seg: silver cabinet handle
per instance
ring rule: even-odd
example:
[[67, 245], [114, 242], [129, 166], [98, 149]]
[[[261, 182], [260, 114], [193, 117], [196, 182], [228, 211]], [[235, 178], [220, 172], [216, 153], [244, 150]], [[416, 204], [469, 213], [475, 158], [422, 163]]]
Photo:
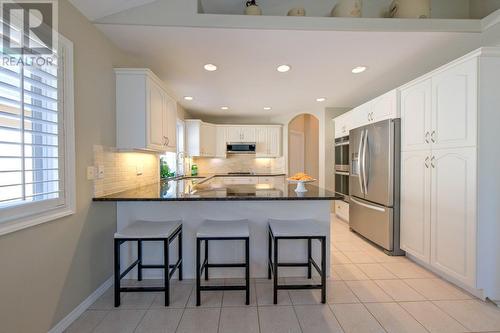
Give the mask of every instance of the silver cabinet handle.
[[430, 133], [427, 131], [425, 134], [425, 141], [426, 143], [430, 143], [429, 136], [430, 138]]
[[169, 138], [167, 137], [165, 137], [166, 141], [165, 145], [168, 146], [170, 142]]
[[432, 168], [435, 168], [436, 166], [434, 162], [435, 162], [436, 159], [433, 155], [431, 159], [431, 164]]
[[429, 162], [430, 158], [428, 157], [426, 157], [425, 162], [425, 166], [428, 170], [429, 166]]
[[434, 129], [431, 134], [431, 141], [434, 143], [436, 143], [435, 134], [436, 136], [436, 132]]

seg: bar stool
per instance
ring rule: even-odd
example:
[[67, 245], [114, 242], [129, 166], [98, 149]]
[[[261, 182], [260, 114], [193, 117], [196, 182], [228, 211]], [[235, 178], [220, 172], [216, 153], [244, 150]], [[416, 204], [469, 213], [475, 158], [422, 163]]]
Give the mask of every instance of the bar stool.
[[[163, 222], [141, 221], [136, 221], [114, 235], [114, 307], [120, 307], [120, 292], [154, 292], [163, 291], [165, 294], [165, 306], [169, 306], [170, 296], [170, 280], [177, 269], [178, 271], [178, 278], [182, 281], [182, 221], [167, 221]], [[142, 281], [142, 269], [160, 269], [164, 270], [164, 287], [121, 287], [120, 282], [136, 265], [138, 268], [138, 281]], [[144, 265], [142, 255], [142, 242], [163, 241], [164, 263], [156, 265]], [[137, 245], [138, 259], [121, 273], [120, 260], [120, 246], [129, 241], [137, 241]], [[178, 240], [178, 261], [174, 264], [169, 264], [169, 245], [176, 237]]]
[[[273, 278], [273, 298], [274, 304], [277, 304], [277, 296], [278, 290], [295, 289], [321, 289], [321, 302], [326, 304], [326, 232], [317, 221], [311, 219], [299, 220], [279, 220], [269, 219], [269, 226], [268, 268], [268, 279]], [[321, 284], [307, 285], [278, 285], [278, 271], [279, 267], [307, 267], [308, 280], [312, 278], [312, 267], [314, 267], [321, 277]], [[287, 263], [278, 261], [278, 246], [279, 240], [307, 240], [308, 255], [308, 259], [306, 263]], [[312, 257], [312, 240], [319, 240], [321, 244], [321, 268]]]
[[[249, 229], [247, 220], [225, 221], [205, 220], [197, 231], [196, 256], [196, 305], [200, 306], [200, 291], [241, 290], [246, 290], [246, 305], [249, 305], [250, 284], [249, 257]], [[243, 240], [245, 243], [245, 263], [210, 263], [208, 258], [209, 242], [214, 240]], [[222, 268], [220, 267], [245, 268], [245, 275], [246, 285], [232, 286], [201, 286], [201, 276], [204, 272], [205, 281], [209, 279], [209, 268]], [[204, 241], [204, 256], [203, 263], [201, 263], [201, 245]]]

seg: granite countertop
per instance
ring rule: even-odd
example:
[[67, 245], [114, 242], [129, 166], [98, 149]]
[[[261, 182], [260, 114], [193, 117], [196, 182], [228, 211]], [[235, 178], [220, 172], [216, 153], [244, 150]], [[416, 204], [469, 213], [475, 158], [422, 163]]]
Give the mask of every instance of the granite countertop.
[[306, 184], [307, 192], [301, 193], [294, 192], [296, 184], [290, 184], [285, 180], [278, 180], [272, 184], [263, 184], [235, 185], [214, 181], [219, 177], [240, 177], [259, 176], [263, 177], [284, 176], [283, 174], [267, 174], [255, 175], [218, 175], [200, 176], [196, 178], [188, 177], [161, 182], [122, 192], [106, 196], [94, 198], [93, 201], [196, 201], [213, 201], [276, 200], [340, 200], [339, 196], [332, 192], [318, 187], [314, 185]]

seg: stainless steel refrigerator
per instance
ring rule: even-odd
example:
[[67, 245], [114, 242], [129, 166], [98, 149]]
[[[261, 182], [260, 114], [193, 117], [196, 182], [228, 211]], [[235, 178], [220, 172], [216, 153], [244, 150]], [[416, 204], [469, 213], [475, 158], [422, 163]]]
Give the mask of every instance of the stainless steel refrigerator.
[[400, 182], [400, 119], [392, 119], [370, 124], [350, 131], [350, 166], [349, 189], [350, 197], [349, 216], [349, 225], [352, 230], [381, 247], [390, 255], [403, 255], [404, 253], [400, 248], [399, 210]]

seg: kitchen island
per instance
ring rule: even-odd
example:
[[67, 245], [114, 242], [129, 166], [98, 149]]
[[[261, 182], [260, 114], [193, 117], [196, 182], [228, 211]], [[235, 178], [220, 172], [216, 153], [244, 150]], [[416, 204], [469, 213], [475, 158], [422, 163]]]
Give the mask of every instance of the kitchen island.
[[[295, 193], [295, 185], [288, 184], [282, 175], [257, 175], [253, 177], [266, 177], [267, 183], [251, 182], [247, 184], [238, 184], [228, 180], [232, 177], [221, 175], [193, 178], [189, 177], [162, 182], [107, 196], [93, 199], [97, 202], [117, 202], [117, 229], [120, 230], [134, 221], [139, 220], [161, 221], [166, 220], [183, 220], [183, 248], [184, 274], [187, 279], [195, 277], [195, 242], [196, 230], [204, 219], [231, 220], [248, 219], [250, 229], [250, 245], [251, 275], [254, 279], [267, 277], [267, 251], [268, 245], [267, 222], [269, 218], [278, 219], [315, 219], [322, 225], [327, 235], [327, 249], [330, 245], [330, 214], [332, 201], [340, 199], [333, 192], [311, 185], [305, 185], [308, 191], [303, 193]], [[244, 246], [238, 242], [220, 242], [214, 241], [209, 254], [211, 262], [239, 262], [244, 255]], [[306, 262], [307, 246], [306, 241], [283, 241], [280, 245], [280, 259], [289, 262]], [[162, 245], [152, 242], [143, 244], [144, 261], [148, 263], [157, 263], [162, 261]], [[211, 277], [242, 277], [244, 272], [233, 269], [222, 268], [211, 271]], [[122, 251], [123, 266], [131, 263], [136, 257], [136, 245], [126, 245]], [[282, 268], [279, 274], [283, 276], [305, 276], [305, 269], [300, 268], [290, 269]], [[156, 270], [145, 270], [143, 278], [161, 278], [161, 272]], [[319, 258], [319, 243], [313, 245], [314, 258]], [[174, 247], [171, 252], [174, 261], [176, 251]], [[329, 267], [329, 257], [330, 251], [327, 251], [327, 267]], [[136, 274], [134, 269], [131, 273], [131, 279]]]

